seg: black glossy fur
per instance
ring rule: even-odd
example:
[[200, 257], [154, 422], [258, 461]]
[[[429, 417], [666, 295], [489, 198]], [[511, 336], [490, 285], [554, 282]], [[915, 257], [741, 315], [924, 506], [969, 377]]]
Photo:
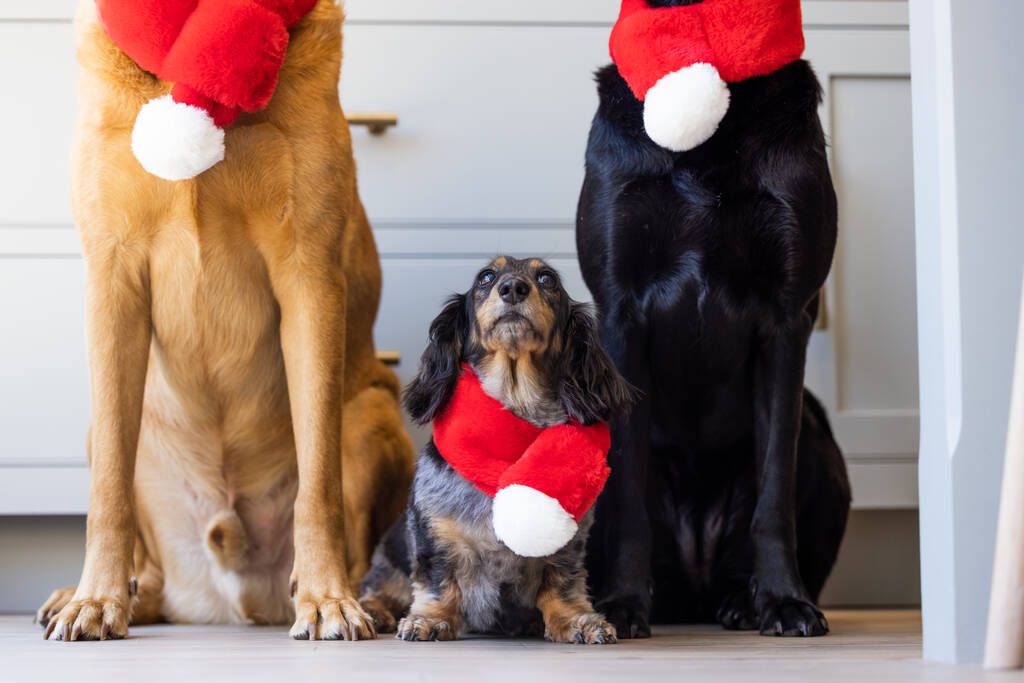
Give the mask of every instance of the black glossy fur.
[[850, 493], [845, 466], [821, 405], [803, 386], [806, 347], [816, 314], [819, 291], [830, 268], [836, 240], [837, 211], [818, 114], [820, 87], [808, 63], [800, 60], [772, 74], [731, 85], [732, 107], [714, 138], [688, 153], [673, 153], [655, 145], [644, 133], [642, 109], [613, 65], [598, 72], [600, 104], [589, 138], [586, 176], [578, 211], [577, 241], [583, 275], [599, 306], [603, 343], [622, 373], [643, 395], [629, 419], [613, 428], [612, 475], [598, 503], [587, 562], [597, 606], [617, 628], [620, 638], [649, 636], [649, 621], [719, 620], [726, 628], [759, 628], [764, 635], [822, 635], [829, 628], [815, 603], [837, 555], [849, 511]]
[[[492, 500], [450, 467], [431, 440], [421, 452], [406, 512], [381, 541], [362, 587], [360, 600], [381, 633], [395, 630], [403, 640], [450, 640], [467, 631], [511, 635], [542, 635], [556, 642], [615, 643], [615, 631], [592, 607], [586, 589], [585, 542], [594, 514], [585, 515], [572, 542], [550, 557], [526, 558], [514, 554], [495, 537], [491, 521]], [[470, 291], [452, 297], [432, 325], [417, 377], [406, 390], [405, 402], [411, 416], [420, 423], [430, 422], [452, 397], [463, 363], [471, 364], [486, 392], [521, 418], [543, 428], [566, 422], [570, 417], [586, 425], [625, 414], [633, 395], [602, 348], [591, 307], [571, 301], [553, 270], [538, 259], [519, 260], [500, 256], [482, 271]], [[505, 286], [520, 287], [520, 296], [501, 294]]]

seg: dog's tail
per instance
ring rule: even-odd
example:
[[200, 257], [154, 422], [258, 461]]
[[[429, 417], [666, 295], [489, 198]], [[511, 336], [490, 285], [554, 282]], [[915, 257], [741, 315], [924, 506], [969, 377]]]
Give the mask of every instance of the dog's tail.
[[234, 571], [242, 568], [246, 561], [249, 547], [248, 538], [241, 520], [235, 511], [231, 509], [227, 509], [218, 513], [211, 518], [205, 530], [205, 546], [208, 556], [223, 569], [229, 571]]
[[407, 535], [406, 513], [403, 513], [387, 532], [374, 551], [371, 566], [362, 583], [360, 594], [360, 604], [374, 620], [374, 625], [378, 633], [390, 633], [396, 630], [397, 621], [407, 613], [412, 603], [411, 568]]

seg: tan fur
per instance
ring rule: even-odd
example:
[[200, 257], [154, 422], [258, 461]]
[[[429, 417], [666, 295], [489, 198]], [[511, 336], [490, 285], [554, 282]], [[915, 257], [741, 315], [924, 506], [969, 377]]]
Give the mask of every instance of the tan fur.
[[386, 579], [373, 587], [360, 596], [360, 603], [373, 620], [378, 633], [391, 633], [396, 631], [397, 624], [395, 614], [404, 614], [412, 600], [412, 589], [408, 577], [396, 571]]
[[481, 343], [485, 350], [492, 353], [503, 352], [514, 358], [545, 352], [552, 340], [554, 331], [555, 313], [539, 293], [536, 287], [532, 287], [530, 293], [524, 301], [519, 305], [523, 318], [513, 323], [503, 322], [501, 318], [504, 307], [498, 294], [498, 287], [493, 287], [486, 301], [478, 307], [476, 312], [478, 325], [481, 332]]
[[[479, 344], [486, 354], [475, 364], [485, 392], [502, 403], [516, 414], [540, 426], [548, 426], [564, 421], [565, 415], [547, 380], [547, 374], [538, 364], [538, 359], [546, 355], [561, 352], [564, 342], [556, 324], [557, 316], [548, 299], [541, 294], [537, 287], [531, 284], [529, 294], [515, 309], [524, 317], [510, 322], [502, 318], [509, 309], [501, 300], [498, 286], [492, 287], [487, 297], [475, 307], [476, 324], [472, 326], [472, 344]], [[528, 266], [531, 275], [548, 266], [540, 259], [530, 259]], [[510, 263], [508, 257], [500, 256], [491, 261], [490, 267], [500, 270]]]
[[542, 613], [545, 630], [545, 638], [553, 642], [590, 644], [615, 642], [617, 633], [614, 626], [607, 622], [604, 617], [595, 611], [586, 592], [585, 581], [567, 579], [564, 573], [549, 569], [537, 597], [537, 606]]
[[[377, 539], [399, 512], [412, 475], [413, 453], [397, 409], [398, 379], [374, 358], [372, 330], [380, 294], [380, 267], [371, 232], [357, 193], [349, 131], [338, 101], [342, 13], [336, 4], [323, 0], [295, 29], [276, 93], [267, 110], [242, 117], [226, 134], [226, 160], [191, 181], [166, 182], [144, 172], [132, 155], [129, 142], [135, 115], [144, 102], [169, 90], [114, 47], [100, 28], [92, 0], [81, 0], [77, 19], [80, 111], [73, 152], [72, 201], [87, 266], [86, 296], [93, 418], [89, 447], [92, 474], [86, 558], [78, 590], [57, 594], [39, 612], [64, 639], [124, 636], [128, 627], [131, 578], [137, 575], [136, 620], [284, 623], [295, 618], [294, 637], [358, 638], [372, 635], [372, 626], [352, 595]], [[294, 607], [289, 597], [289, 576], [295, 588]]]
[[458, 587], [454, 582], [445, 585], [440, 593], [435, 595], [426, 587], [414, 583], [413, 588], [414, 599], [408, 616], [402, 618], [397, 627], [397, 637], [404, 640], [416, 640], [425, 641], [429, 640], [444, 641], [457, 639], [462, 627], [461, 619], [462, 607], [461, 595]]
[[544, 427], [565, 422], [565, 412], [557, 403], [556, 398], [551, 387], [544, 382], [544, 375], [536, 365], [533, 356], [527, 355], [514, 359], [500, 350], [492, 353], [481, 360], [477, 365], [482, 387], [488, 395], [500, 401], [514, 413], [523, 417], [529, 421]]

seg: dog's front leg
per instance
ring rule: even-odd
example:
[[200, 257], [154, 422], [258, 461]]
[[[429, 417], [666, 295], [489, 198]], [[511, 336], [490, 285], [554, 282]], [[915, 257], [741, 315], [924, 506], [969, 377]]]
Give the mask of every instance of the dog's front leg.
[[612, 471], [596, 506], [596, 520], [588, 542], [588, 568], [593, 579], [596, 606], [616, 628], [619, 638], [650, 638], [652, 536], [647, 506], [647, 482], [650, 453], [650, 398], [651, 374], [647, 352], [646, 330], [634, 323], [619, 321], [620, 315], [609, 315], [602, 329], [603, 343], [623, 376], [638, 390], [639, 399], [627, 419], [612, 425], [612, 446], [607, 460]]
[[757, 500], [751, 527], [754, 556], [754, 571], [751, 588], [763, 635], [824, 635], [829, 630], [825, 618], [809, 598], [800, 575], [796, 557], [796, 463], [802, 401], [806, 347], [812, 326], [810, 317], [802, 312], [798, 318], [778, 328], [761, 340], [755, 363], [754, 400], [757, 479]]
[[92, 422], [90, 452], [91, 483], [87, 522], [86, 554], [81, 579], [69, 603], [48, 622], [44, 637], [54, 634], [61, 640], [95, 640], [126, 637], [128, 625], [136, 523], [133, 495], [133, 480], [151, 335], [151, 306], [147, 259], [141, 248], [121, 243], [90, 250], [87, 243], [85, 251], [88, 265], [86, 284], [87, 334], [91, 384]]
[[456, 573], [457, 569], [452, 557], [463, 560], [458, 570], [465, 574], [479, 573], [483, 570], [477, 563], [465, 564], [464, 560], [467, 556], [450, 542], [436, 536], [434, 528], [459, 528], [454, 520], [431, 520], [430, 514], [413, 503], [408, 507], [407, 516], [413, 602], [407, 615], [398, 622], [396, 638], [407, 641], [445, 641], [458, 639], [462, 628], [463, 614], [463, 597]]
[[281, 339], [296, 446], [299, 483], [294, 509], [294, 540], [295, 554], [292, 581], [296, 620], [289, 634], [296, 639], [336, 639], [355, 640], [375, 637], [372, 622], [359, 605], [349, 581], [345, 555], [341, 454], [340, 449], [345, 351], [346, 308], [346, 284], [343, 272], [326, 258], [304, 263], [295, 254], [270, 267], [275, 294], [281, 309]]

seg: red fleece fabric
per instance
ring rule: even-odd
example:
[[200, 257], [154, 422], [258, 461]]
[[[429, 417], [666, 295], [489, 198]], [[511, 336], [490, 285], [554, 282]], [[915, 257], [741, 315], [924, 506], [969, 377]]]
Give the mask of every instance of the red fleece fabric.
[[708, 63], [716, 67], [723, 81], [734, 82], [771, 73], [801, 57], [805, 46], [802, 24], [800, 0], [708, 0], [696, 5], [652, 9], [645, 0], [623, 0], [619, 17], [611, 35], [610, 50], [613, 61], [637, 98], [643, 102], [648, 91], [664, 76], [699, 62]]
[[476, 373], [465, 364], [454, 394], [445, 409], [433, 422], [434, 441], [440, 453], [457, 472], [492, 498], [499, 490], [515, 484], [530, 487], [557, 500], [565, 511], [579, 522], [596, 500], [610, 472], [606, 459], [610, 444], [610, 433], [606, 423], [583, 426], [575, 422], [542, 429], [516, 416], [484, 392]]
[[318, 0], [96, 0], [99, 16], [107, 34], [116, 45], [143, 68], [159, 78], [176, 84], [171, 94], [174, 101], [199, 107], [208, 111], [219, 128], [228, 125], [243, 111], [256, 111], [267, 106], [275, 88], [289, 39], [288, 29], [313, 9]]

